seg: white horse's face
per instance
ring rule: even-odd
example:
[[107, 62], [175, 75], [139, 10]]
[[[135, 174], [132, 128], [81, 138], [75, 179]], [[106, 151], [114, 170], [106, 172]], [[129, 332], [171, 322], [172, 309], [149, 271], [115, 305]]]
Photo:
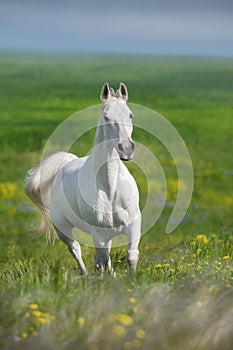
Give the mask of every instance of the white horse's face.
[[133, 116], [131, 111], [125, 102], [120, 102], [116, 100], [109, 103], [103, 108], [103, 113], [102, 115], [104, 128], [105, 140], [111, 140], [112, 145], [117, 149], [119, 155], [122, 160], [129, 160], [133, 158], [135, 147], [135, 145], [131, 137], [133, 129], [132, 120], [132, 116]]
[[128, 96], [127, 90], [125, 85], [121, 83], [118, 91], [113, 96], [113, 89], [111, 93], [109, 88], [107, 82], [102, 89], [101, 99], [103, 102], [103, 107], [102, 111], [101, 120], [103, 127], [105, 138], [106, 140], [110, 141], [117, 151], [121, 159], [126, 161], [132, 159], [134, 154], [135, 149], [135, 145], [131, 138], [133, 127], [132, 120], [133, 116], [132, 112], [126, 103]]

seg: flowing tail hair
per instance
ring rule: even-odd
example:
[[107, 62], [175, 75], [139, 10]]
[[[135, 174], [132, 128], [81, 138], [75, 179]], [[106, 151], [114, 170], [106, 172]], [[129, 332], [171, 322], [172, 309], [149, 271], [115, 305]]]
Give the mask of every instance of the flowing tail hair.
[[50, 207], [50, 198], [52, 185], [56, 175], [60, 172], [64, 165], [78, 157], [70, 153], [64, 152], [57, 152], [41, 162], [38, 166], [34, 168], [29, 170], [26, 176], [24, 189], [26, 194], [37, 207], [39, 209], [41, 216], [41, 222], [39, 228], [30, 230], [39, 233], [45, 232], [46, 234], [47, 241], [51, 241], [51, 234], [53, 234], [53, 239], [54, 241], [57, 237], [56, 233], [51, 223], [50, 214], [49, 215]]

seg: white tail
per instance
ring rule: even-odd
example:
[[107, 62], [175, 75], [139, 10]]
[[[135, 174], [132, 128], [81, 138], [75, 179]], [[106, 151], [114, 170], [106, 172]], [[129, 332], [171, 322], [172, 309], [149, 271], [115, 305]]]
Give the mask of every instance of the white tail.
[[[52, 226], [51, 224], [49, 212], [50, 208], [50, 197], [52, 185], [54, 180], [56, 176], [65, 164], [78, 157], [70, 153], [62, 152], [57, 152], [45, 160], [40, 163], [37, 167], [29, 170], [26, 177], [25, 182], [25, 186], [24, 188], [27, 195], [38, 208], [41, 214], [41, 223], [39, 229], [32, 230], [39, 233], [46, 232], [47, 240], [51, 240], [51, 231]], [[52, 229], [54, 235], [54, 239], [56, 238], [56, 234], [54, 229]]]

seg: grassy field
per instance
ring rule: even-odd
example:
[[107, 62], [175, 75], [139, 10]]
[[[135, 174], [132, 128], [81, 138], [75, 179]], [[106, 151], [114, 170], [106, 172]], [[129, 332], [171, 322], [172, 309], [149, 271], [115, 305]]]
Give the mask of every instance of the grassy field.
[[[0, 226], [0, 349], [104, 349], [164, 349], [231, 350], [233, 341], [233, 288], [232, 243], [233, 179], [232, 138], [233, 120], [233, 59], [136, 56], [110, 56], [9, 54], [2, 52], [0, 58], [0, 210], [1, 217]], [[177, 188], [175, 167], [166, 149], [156, 140], [138, 129], [134, 131], [134, 139], [152, 150], [159, 160], [165, 172], [168, 185], [167, 204], [158, 222], [142, 239], [140, 246], [140, 261], [136, 277], [129, 277], [125, 258], [126, 246], [112, 249], [112, 261], [118, 277], [114, 279], [107, 275], [102, 280], [94, 274], [93, 264], [94, 248], [82, 246], [84, 260], [91, 274], [88, 278], [79, 278], [75, 262], [62, 242], [46, 245], [44, 237], [29, 234], [30, 227], [38, 223], [39, 217], [34, 207], [24, 196], [23, 183], [26, 171], [40, 161], [44, 145], [53, 130], [66, 118], [79, 110], [99, 103], [99, 90], [106, 80], [116, 89], [122, 80], [127, 84], [131, 102], [150, 107], [165, 116], [177, 129], [187, 145], [194, 167], [194, 191], [189, 210], [181, 225], [171, 234], [165, 234], [165, 229], [176, 195]], [[128, 164], [138, 183], [142, 205], [147, 195], [146, 182], [141, 172], [135, 167]], [[74, 148], [78, 155], [83, 155], [88, 151], [94, 135], [92, 131], [83, 136]]]

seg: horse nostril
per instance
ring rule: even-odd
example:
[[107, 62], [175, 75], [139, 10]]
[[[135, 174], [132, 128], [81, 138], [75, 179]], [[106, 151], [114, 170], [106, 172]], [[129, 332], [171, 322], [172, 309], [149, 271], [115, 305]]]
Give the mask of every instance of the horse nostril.
[[122, 152], [123, 152], [123, 148], [122, 143], [119, 142], [118, 145], [118, 150]]
[[132, 141], [130, 141], [132, 153], [133, 152], [135, 151], [135, 143]]
[[118, 147], [118, 151], [122, 153], [134, 153], [135, 149], [135, 143], [133, 141], [129, 141], [127, 145], [122, 144], [124, 143], [119, 142], [117, 146]]

